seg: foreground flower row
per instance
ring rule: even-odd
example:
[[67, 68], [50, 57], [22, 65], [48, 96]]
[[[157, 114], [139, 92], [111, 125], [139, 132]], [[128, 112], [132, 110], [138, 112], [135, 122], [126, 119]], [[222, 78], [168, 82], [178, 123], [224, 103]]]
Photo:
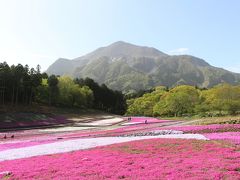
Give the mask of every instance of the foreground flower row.
[[68, 179], [187, 179], [230, 179], [232, 180], [240, 178], [240, 153], [236, 148], [232, 147], [226, 148], [220, 144], [217, 144], [211, 141], [170, 139], [151, 139], [147, 140], [136, 141], [101, 147], [89, 150], [79, 151], [69, 153], [41, 156], [24, 159], [0, 162], [0, 173], [5, 171], [12, 173], [7, 178], [14, 179], [64, 179], [68, 176]]

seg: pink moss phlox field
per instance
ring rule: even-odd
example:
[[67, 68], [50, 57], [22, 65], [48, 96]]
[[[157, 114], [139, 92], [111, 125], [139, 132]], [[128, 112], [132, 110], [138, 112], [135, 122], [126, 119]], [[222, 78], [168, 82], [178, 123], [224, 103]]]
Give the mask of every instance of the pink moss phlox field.
[[[41, 144], [52, 143], [52, 142], [61, 141], [69, 139], [81, 138], [96, 137], [101, 137], [114, 136], [125, 135], [134, 133], [150, 131], [155, 130], [179, 130], [185, 133], [202, 133], [206, 134], [206, 133], [229, 132], [240, 132], [240, 124], [233, 124], [211, 125], [197, 125], [174, 127], [162, 127], [163, 123], [144, 124], [140, 124], [128, 126], [124, 126], [116, 129], [108, 130], [89, 130], [70, 132], [64, 132], [51, 134], [47, 133], [41, 133], [36, 130], [33, 130], [24, 132], [14, 132], [7, 134], [9, 138], [9, 135], [15, 134], [14, 140], [10, 138], [3, 139], [4, 133], [0, 133], [0, 138], [1, 136], [0, 143], [1, 141], [0, 147], [0, 151], [16, 148], [25, 147]], [[235, 143], [235, 144], [239, 144], [238, 136], [232, 136], [231, 139], [225, 137], [225, 139]], [[22, 145], [20, 142], [18, 141], [22, 141]], [[18, 140], [15, 142], [13, 141]]]
[[214, 140], [226, 140], [238, 145], [240, 145], [240, 132], [225, 132], [221, 133], [214, 133], [202, 134], [209, 139]]
[[47, 140], [43, 140], [29, 141], [23, 141], [8, 143], [0, 144], [0, 152], [6, 150], [20, 148], [24, 147], [28, 147], [42, 144], [46, 144], [54, 142], [56, 142], [56, 140], [51, 140], [45, 139]]
[[227, 148], [220, 144], [210, 141], [170, 139], [151, 139], [147, 140], [135, 141], [100, 147], [88, 150], [78, 151], [67, 153], [33, 157], [24, 159], [15, 160], [0, 162], [0, 172], [9, 171], [13, 173], [7, 178], [12, 179], [23, 179], [27, 180], [34, 179], [90, 179], [173, 179], [228, 179], [235, 180], [240, 179], [240, 151], [233, 146]]
[[[153, 127], [157, 126], [153, 124], [141, 124], [136, 126], [122, 127], [117, 129], [111, 130], [106, 130], [88, 131], [72, 132], [70, 133], [68, 132], [56, 134], [34, 134], [30, 136], [30, 134], [26, 134], [21, 138], [21, 134], [17, 134], [15, 140], [9, 138], [6, 140], [2, 140], [0, 144], [0, 151], [24, 147], [34, 146], [37, 145], [50, 143], [54, 142], [74, 139], [79, 138], [100, 137], [114, 136], [118, 136], [124, 134], [131, 134], [132, 132], [145, 131], [153, 129]], [[0, 136], [4, 137], [4, 134], [0, 134]]]
[[18, 142], [16, 143], [10, 143], [0, 144], [0, 152], [6, 150], [18, 148], [31, 146], [39, 144], [38, 142]]
[[185, 126], [173, 127], [161, 128], [163, 129], [167, 129], [178, 130], [182, 131], [186, 133], [206, 133], [223, 132], [236, 132], [240, 131], [240, 124], [214, 124], [212, 125], [191, 125]]

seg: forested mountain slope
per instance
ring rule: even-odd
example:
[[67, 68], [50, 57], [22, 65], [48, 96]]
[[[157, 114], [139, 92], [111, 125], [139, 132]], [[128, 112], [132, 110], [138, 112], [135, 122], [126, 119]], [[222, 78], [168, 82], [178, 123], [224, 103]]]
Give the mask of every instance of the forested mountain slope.
[[102, 47], [84, 56], [70, 60], [61, 58], [54, 62], [47, 70], [47, 74], [64, 75], [68, 75], [79, 78], [89, 77], [100, 83], [104, 83], [111, 88], [127, 92], [133, 90], [146, 89], [160, 85], [166, 86], [170, 87], [183, 84], [194, 85], [201, 87], [211, 87], [217, 84], [225, 82], [231, 84], [238, 84], [240, 81], [240, 74], [230, 72], [221, 68], [213, 67], [202, 59], [188, 55], [180, 55], [170, 56], [154, 48], [133, 45], [125, 42], [119, 41], [105, 47]]

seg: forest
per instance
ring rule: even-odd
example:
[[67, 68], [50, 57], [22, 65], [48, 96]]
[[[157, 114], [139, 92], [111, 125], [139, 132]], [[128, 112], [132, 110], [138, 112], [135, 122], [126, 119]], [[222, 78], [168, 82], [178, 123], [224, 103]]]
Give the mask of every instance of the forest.
[[80, 79], [79, 78], [73, 79], [67, 76], [59, 76], [51, 75], [49, 76], [45, 73], [41, 73], [39, 64], [36, 68], [37, 69], [31, 68], [27, 65], [24, 66], [20, 64], [10, 66], [5, 62], [0, 63], [0, 105], [2, 106], [6, 105], [10, 106], [38, 104], [53, 106], [70, 107], [76, 107], [82, 109], [96, 109], [117, 114], [121, 114], [141, 116], [154, 116], [171, 117], [194, 116], [196, 115], [201, 117], [212, 116], [235, 115], [240, 113], [240, 86], [235, 86], [227, 84], [220, 84], [209, 89], [186, 85], [177, 86], [170, 89], [163, 86], [159, 86], [149, 90], [144, 90], [131, 94], [124, 95], [122, 92], [110, 89], [104, 84], [100, 85], [90, 78]]
[[27, 65], [24, 66], [20, 64], [10, 66], [5, 62], [0, 63], [0, 106], [6, 106], [31, 105], [32, 103], [52, 106], [71, 107], [75, 107], [83, 109], [91, 108], [113, 113], [120, 114], [124, 114], [126, 107], [126, 102], [123, 94], [119, 91], [115, 91], [110, 89], [104, 84], [100, 85], [93, 80], [89, 78], [83, 79], [73, 79], [67, 76], [61, 76], [61, 77], [53, 75], [49, 76], [45, 73], [41, 73], [39, 64], [35, 69], [31, 68]]
[[203, 88], [199, 88], [194, 86], [184, 85], [177, 86], [170, 89], [166, 87], [160, 86], [153, 89], [152, 92], [148, 92], [142, 95], [141, 97], [131, 98], [127, 100], [128, 108], [126, 114], [130, 115], [147, 116], [175, 117], [189, 116], [190, 117], [194, 116], [207, 117], [229, 115], [235, 115], [240, 113], [240, 86], [234, 86], [227, 84], [220, 84], [209, 89]]

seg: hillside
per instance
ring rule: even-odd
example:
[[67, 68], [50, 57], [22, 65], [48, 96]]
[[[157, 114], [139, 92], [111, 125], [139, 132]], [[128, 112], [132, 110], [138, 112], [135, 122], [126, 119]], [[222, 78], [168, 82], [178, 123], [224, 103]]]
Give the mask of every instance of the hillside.
[[55, 61], [46, 71], [48, 74], [63, 75], [68, 75], [80, 78], [90, 77], [99, 83], [104, 83], [113, 89], [122, 90], [126, 92], [133, 90], [147, 89], [155, 86], [162, 85], [170, 87], [183, 84], [194, 85], [201, 87], [211, 87], [217, 84], [225, 82], [231, 84], [238, 84], [240, 81], [240, 74], [230, 72], [221, 68], [213, 67], [202, 59], [188, 55], [180, 55], [170, 56], [154, 48], [133, 45], [125, 42], [119, 41], [105, 47], [102, 47], [84, 56], [70, 60], [61, 58]]

